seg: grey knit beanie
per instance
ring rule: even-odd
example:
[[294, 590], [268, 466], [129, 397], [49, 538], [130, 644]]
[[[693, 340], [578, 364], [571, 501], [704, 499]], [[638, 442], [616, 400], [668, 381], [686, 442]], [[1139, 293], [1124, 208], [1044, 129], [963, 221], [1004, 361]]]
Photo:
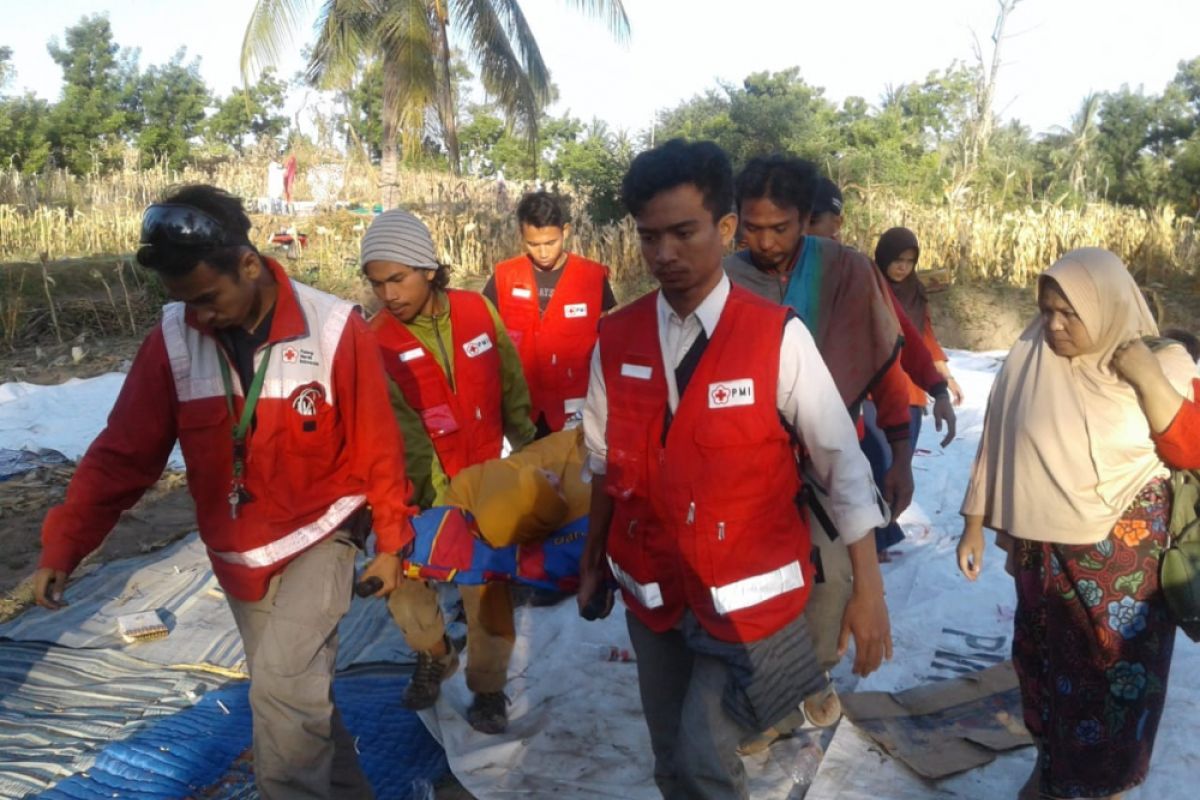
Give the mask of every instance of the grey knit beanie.
[[403, 264], [411, 268], [435, 270], [439, 268], [433, 241], [427, 226], [410, 212], [399, 208], [386, 211], [376, 217], [367, 230], [361, 242], [360, 267], [372, 261], [388, 261]]

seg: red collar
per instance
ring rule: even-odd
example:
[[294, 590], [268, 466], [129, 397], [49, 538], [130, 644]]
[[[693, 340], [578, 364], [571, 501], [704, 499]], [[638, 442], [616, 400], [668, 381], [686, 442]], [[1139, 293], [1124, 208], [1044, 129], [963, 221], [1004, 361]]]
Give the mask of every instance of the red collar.
[[[302, 337], [308, 335], [308, 323], [298, 302], [291, 281], [283, 267], [274, 259], [264, 256], [260, 256], [263, 263], [271, 273], [276, 283], [277, 291], [268, 342], [278, 342]], [[203, 326], [197, 323], [191, 309], [185, 311], [185, 320], [189, 326], [211, 336], [216, 332], [210, 326]]]

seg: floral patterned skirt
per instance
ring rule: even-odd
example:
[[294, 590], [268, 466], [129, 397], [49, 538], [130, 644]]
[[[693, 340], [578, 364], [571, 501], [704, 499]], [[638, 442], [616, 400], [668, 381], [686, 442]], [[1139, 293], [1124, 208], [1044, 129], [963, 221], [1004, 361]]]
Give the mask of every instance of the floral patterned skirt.
[[1164, 703], [1175, 634], [1159, 585], [1158, 562], [1168, 538], [1169, 490], [1165, 481], [1154, 481], [1141, 492], [1105, 541], [1081, 547], [1014, 539], [1014, 567], [1018, 598], [1012, 658], [1020, 681], [1026, 725], [1041, 749], [1041, 792], [1059, 798], [1101, 797], [1127, 790], [1145, 780]]

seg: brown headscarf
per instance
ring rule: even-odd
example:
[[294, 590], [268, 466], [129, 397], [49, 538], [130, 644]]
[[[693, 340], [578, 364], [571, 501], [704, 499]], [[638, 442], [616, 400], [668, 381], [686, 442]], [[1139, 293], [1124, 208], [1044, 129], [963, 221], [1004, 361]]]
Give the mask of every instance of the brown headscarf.
[[[1017, 340], [996, 380], [989, 400], [984, 429], [961, 513], [983, 516], [985, 526], [1025, 539], [1070, 544], [1087, 544], [1103, 540], [1143, 487], [1154, 478], [1168, 474], [1156, 455], [1148, 424], [1132, 388], [1115, 374], [1110, 365], [1115, 350], [1128, 339], [1157, 334], [1157, 327], [1137, 285], [1119, 258], [1104, 249], [1088, 248], [1068, 252], [1039, 279], [1055, 281], [1084, 324], [1097, 349], [1071, 359], [1054, 354], [1044, 339], [1044, 322], [1040, 314]], [[1182, 347], [1171, 346], [1157, 353], [1167, 376], [1186, 397], [1196, 368]]]
[[887, 274], [887, 267], [906, 250], [913, 249], [919, 260], [920, 248], [916, 235], [909, 229], [902, 227], [895, 227], [888, 230], [880, 236], [875, 250], [874, 259], [877, 266], [894, 291], [910, 321], [919, 329], [923, 329], [927, 312], [927, 295], [925, 287], [918, 278], [916, 267], [903, 281], [895, 282]]

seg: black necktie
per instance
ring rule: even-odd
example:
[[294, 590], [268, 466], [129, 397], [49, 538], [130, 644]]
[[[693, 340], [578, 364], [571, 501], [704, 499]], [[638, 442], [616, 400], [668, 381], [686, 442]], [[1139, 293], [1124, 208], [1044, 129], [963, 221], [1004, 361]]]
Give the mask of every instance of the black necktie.
[[[709, 341], [706, 332], [702, 329], [696, 339], [674, 370], [678, 396], [681, 402], [686, 389], [703, 355]], [[662, 439], [664, 445], [668, 431], [673, 420], [673, 414], [668, 406], [665, 415]]]

